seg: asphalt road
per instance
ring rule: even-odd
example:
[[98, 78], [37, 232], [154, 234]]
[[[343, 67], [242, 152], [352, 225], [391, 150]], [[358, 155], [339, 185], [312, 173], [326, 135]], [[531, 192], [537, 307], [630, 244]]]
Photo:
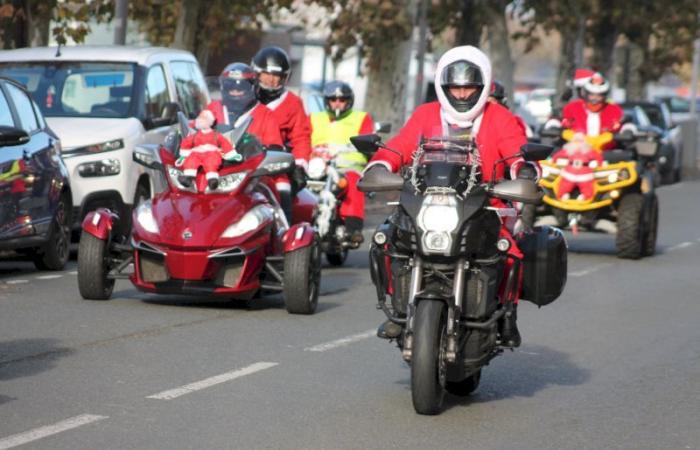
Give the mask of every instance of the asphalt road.
[[287, 315], [279, 295], [257, 300], [250, 306], [139, 294], [128, 282], [118, 282], [111, 302], [84, 302], [78, 294], [75, 261], [62, 273], [35, 272], [27, 262], [0, 261], [0, 449], [15, 448], [59, 449], [340, 448], [611, 449], [700, 449], [700, 225], [700, 183], [684, 183], [659, 190], [661, 214], [658, 256], [638, 261], [617, 260], [612, 236], [586, 233], [570, 239], [569, 282], [561, 299], [541, 310], [525, 302], [518, 311], [523, 347], [499, 356], [484, 370], [480, 389], [466, 400], [448, 396], [445, 413], [435, 417], [417, 416], [411, 405], [409, 370], [395, 347], [372, 336], [383, 315], [374, 308], [375, 298], [368, 274], [365, 250], [352, 253], [345, 267], [324, 269], [319, 312], [309, 317]]

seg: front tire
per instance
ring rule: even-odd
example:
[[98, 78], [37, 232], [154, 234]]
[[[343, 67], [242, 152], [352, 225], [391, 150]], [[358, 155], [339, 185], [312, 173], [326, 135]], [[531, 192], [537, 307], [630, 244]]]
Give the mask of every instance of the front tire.
[[310, 246], [297, 249], [285, 254], [284, 263], [284, 298], [287, 311], [292, 314], [313, 314], [317, 307], [320, 287], [321, 269], [320, 247], [318, 237], [315, 237]]
[[658, 199], [655, 193], [653, 194], [649, 208], [650, 208], [648, 218], [647, 228], [644, 239], [643, 256], [652, 256], [655, 254], [658, 229]]
[[82, 232], [80, 240], [78, 254], [78, 281], [79, 291], [84, 300], [107, 300], [110, 298], [114, 288], [115, 280], [107, 277], [109, 271], [109, 267], [107, 259], [108, 253], [108, 242], [98, 238], [86, 232]]
[[630, 193], [622, 197], [618, 206], [618, 228], [616, 240], [616, 244], [619, 258], [630, 259], [637, 259], [641, 257], [643, 248], [642, 219], [642, 213], [644, 201], [643, 195], [639, 193]]
[[443, 302], [436, 300], [422, 300], [417, 306], [413, 336], [413, 348], [411, 366], [411, 385], [413, 405], [416, 413], [426, 415], [435, 415], [441, 412], [445, 394], [446, 374], [446, 365], [444, 351], [446, 344], [446, 308]]
[[65, 198], [62, 198], [59, 203], [54, 217], [51, 223], [51, 227], [48, 240], [33, 256], [33, 261], [36, 268], [40, 270], [48, 270], [55, 271], [62, 270], [67, 262], [69, 257], [69, 248], [71, 236], [70, 226], [71, 222], [70, 217], [70, 208]]

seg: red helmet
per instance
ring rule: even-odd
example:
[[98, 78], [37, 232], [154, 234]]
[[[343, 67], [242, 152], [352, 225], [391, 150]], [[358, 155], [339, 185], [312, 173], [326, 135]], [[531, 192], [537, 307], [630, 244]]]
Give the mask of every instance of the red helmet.
[[588, 109], [594, 112], [599, 112], [605, 105], [607, 95], [610, 89], [610, 84], [599, 72], [595, 72], [591, 77], [584, 85], [584, 100]]

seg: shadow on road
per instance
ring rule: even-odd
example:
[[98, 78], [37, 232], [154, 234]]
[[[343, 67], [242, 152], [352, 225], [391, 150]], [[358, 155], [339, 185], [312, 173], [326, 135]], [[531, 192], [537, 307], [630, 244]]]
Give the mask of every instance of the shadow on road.
[[9, 341], [0, 342], [0, 381], [6, 381], [11, 379], [29, 376], [52, 369], [56, 365], [56, 361], [61, 358], [72, 354], [74, 350], [64, 347], [58, 345], [59, 341], [55, 339], [22, 339]]

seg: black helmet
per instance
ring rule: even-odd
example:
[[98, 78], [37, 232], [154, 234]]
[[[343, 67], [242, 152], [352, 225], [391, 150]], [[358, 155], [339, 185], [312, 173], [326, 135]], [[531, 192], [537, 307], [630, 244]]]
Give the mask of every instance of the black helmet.
[[[237, 62], [226, 66], [219, 78], [220, 83], [222, 103], [226, 106], [229, 114], [229, 120], [232, 125], [235, 120], [254, 106], [257, 102], [255, 90], [256, 83], [255, 74], [251, 67], [244, 63]], [[230, 93], [235, 91], [235, 96]]]
[[[441, 86], [448, 100], [454, 109], [459, 112], [467, 112], [476, 104], [480, 96], [484, 86], [483, 77], [481, 70], [477, 65], [465, 60], [459, 60], [450, 64], [443, 69], [441, 76]], [[449, 87], [474, 87], [478, 89], [466, 99], [460, 100], [451, 95], [449, 91]]]
[[281, 76], [281, 81], [279, 87], [271, 87], [258, 83], [258, 96], [261, 102], [267, 103], [275, 99], [281, 95], [290, 75], [291, 67], [290, 59], [284, 50], [275, 46], [270, 46], [259, 50], [252, 60], [251, 66], [257, 75], [264, 72]]
[[[354, 93], [351, 86], [344, 82], [335, 80], [327, 83], [323, 89], [324, 105], [329, 114], [336, 119], [339, 119], [346, 115], [351, 109], [354, 103]], [[341, 98], [347, 101], [346, 105], [341, 109], [333, 109], [330, 103], [331, 99], [336, 99]]]
[[502, 105], [507, 107], [507, 99], [505, 93], [505, 89], [503, 85], [498, 81], [494, 80], [492, 83], [490, 93], [490, 97], [493, 97], [496, 101]]

